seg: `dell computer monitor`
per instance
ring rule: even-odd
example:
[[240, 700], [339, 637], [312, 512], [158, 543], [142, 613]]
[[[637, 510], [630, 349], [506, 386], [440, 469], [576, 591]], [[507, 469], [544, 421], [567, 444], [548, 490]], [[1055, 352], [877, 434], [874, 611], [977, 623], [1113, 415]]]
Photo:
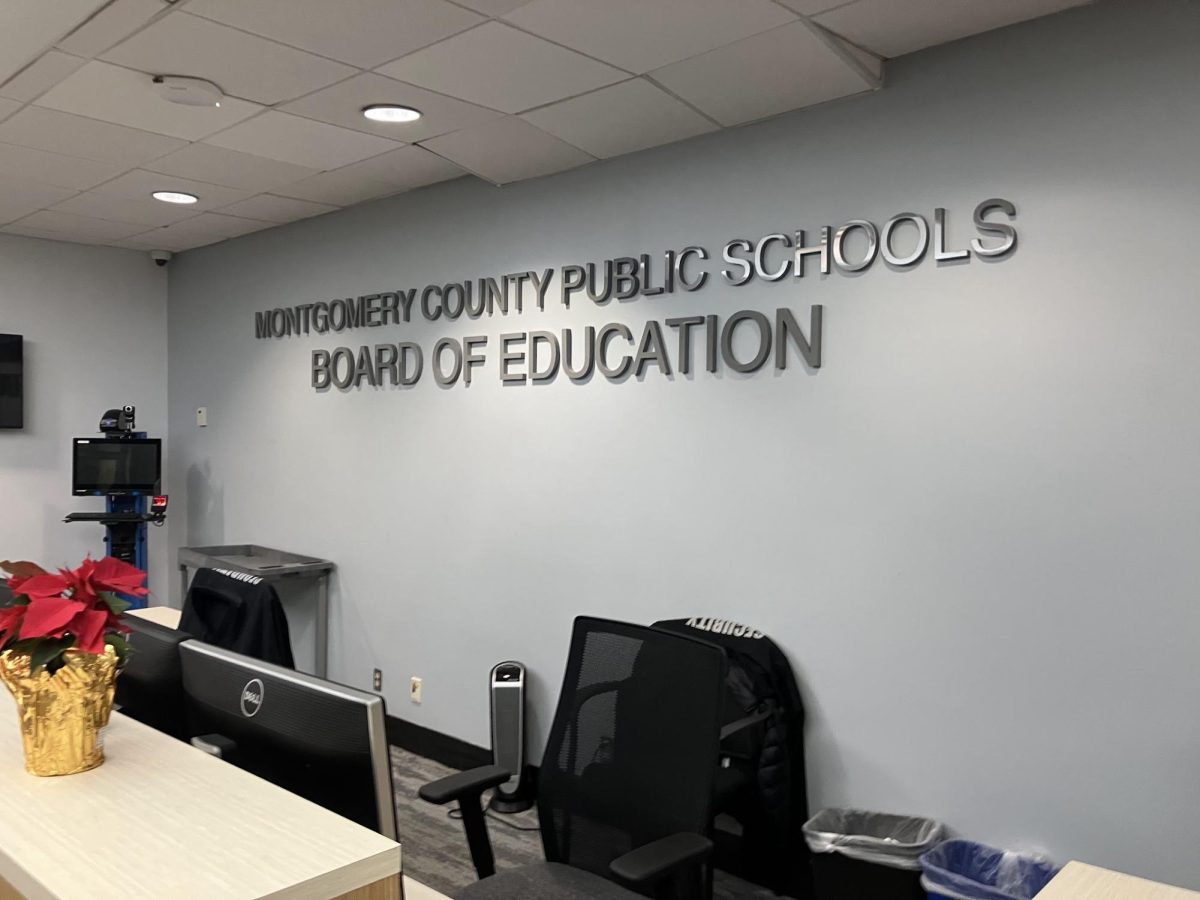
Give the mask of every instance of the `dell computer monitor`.
[[0, 334], [0, 428], [11, 429], [23, 428], [23, 339], [22, 335]]
[[93, 438], [76, 438], [73, 442], [72, 495], [95, 495], [157, 493], [161, 471], [161, 440], [156, 438], [125, 438], [115, 439]]
[[179, 646], [190, 638], [187, 633], [134, 616], [123, 615], [120, 620], [131, 632], [126, 636], [131, 649], [117, 681], [115, 700], [123, 714], [181, 740], [188, 740]]
[[383, 698], [196, 641], [188, 641], [180, 646], [184, 692], [191, 734], [200, 740], [222, 747], [222, 758], [315, 803], [395, 840], [396, 827]]

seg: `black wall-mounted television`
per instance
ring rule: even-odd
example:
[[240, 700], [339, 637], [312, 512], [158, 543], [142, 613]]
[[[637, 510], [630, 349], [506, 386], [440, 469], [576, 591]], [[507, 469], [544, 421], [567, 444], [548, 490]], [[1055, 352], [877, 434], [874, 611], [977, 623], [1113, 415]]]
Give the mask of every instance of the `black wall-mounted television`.
[[9, 429], [23, 429], [23, 339], [22, 335], [0, 334], [0, 428]]

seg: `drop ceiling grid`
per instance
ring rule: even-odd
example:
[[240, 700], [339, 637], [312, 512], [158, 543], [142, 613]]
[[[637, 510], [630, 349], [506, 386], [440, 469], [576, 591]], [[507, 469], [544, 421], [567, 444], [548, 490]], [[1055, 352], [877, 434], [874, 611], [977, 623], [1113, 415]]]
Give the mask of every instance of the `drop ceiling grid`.
[[[499, 184], [551, 173], [878, 86], [853, 59], [886, 46], [893, 53], [1064, 9], [1090, 0], [959, 0], [953, 15], [939, 11], [939, 0], [538, 0], [340, 0], [339, 14], [358, 9], [365, 28], [321, 28], [331, 0], [186, 0], [113, 0], [109, 3], [71, 0], [86, 12], [0, 87], [0, 231], [58, 233], [62, 238], [134, 246], [160, 237], [175, 250], [195, 246], [469, 173]], [[219, 83], [241, 115], [203, 128], [182, 112], [123, 109], [84, 89], [93, 72], [130, 91], [157, 68], [189, 55], [156, 45], [155, 34], [200, 35], [210, 48], [180, 68]], [[828, 90], [813, 97], [765, 66], [747, 76], [746, 97], [760, 88], [773, 92], [774, 101], [739, 115], [740, 96], [705, 68], [734, 65], [758, 46], [784, 60], [789, 43], [784, 29], [810, 21], [829, 32], [830, 49], [803, 40], [805, 60], [790, 60], [790, 79], [820, 73]], [[154, 200], [121, 195], [121, 184], [131, 183], [186, 182], [209, 196], [196, 208], [155, 211]], [[406, 102], [430, 112], [406, 135], [357, 118], [366, 102]], [[499, 45], [522, 47], [552, 63], [524, 75], [486, 58]], [[392, 45], [379, 37], [379, 22], [413, 22], [413, 34]], [[445, 60], [473, 70], [476, 81], [457, 79]], [[903, 29], [879, 30], [884, 13], [903, 18]], [[131, 225], [147, 229], [127, 238], [101, 240]], [[71, 159], [82, 159], [78, 176], [62, 174]], [[480, 81], [510, 80], [508, 93]], [[826, 53], [854, 72], [839, 75]], [[88, 220], [71, 233], [69, 215]], [[57, 214], [25, 222], [26, 217], [44, 210]], [[31, 185], [20, 192], [14, 186], [21, 176]], [[38, 177], [65, 183], [42, 187]], [[12, 0], [33, 10], [36, 0]], [[260, 57], [280, 61], [264, 69]]]
[[[562, 91], [558, 91], [552, 96], [547, 96], [544, 102], [531, 104], [527, 106], [524, 104], [520, 104], [513, 110], [516, 112], [524, 112], [530, 110], [548, 106], [562, 101], [572, 99], [572, 97], [585, 95], [594, 89], [590, 87], [586, 89], [573, 94], [570, 93], [562, 97]], [[339, 85], [355, 79], [358, 75], [351, 75], [331, 86], [326, 86], [319, 88], [308, 95], [310, 97], [328, 90], [335, 88]], [[205, 139], [205, 143], [211, 143], [219, 145], [225, 142], [222, 138], [219, 132]], [[111, 59], [120, 59], [120, 43], [114, 50], [104, 55]], [[554, 46], [555, 42], [551, 40], [545, 40], [530, 33], [529, 37], [539, 43], [543, 43]], [[259, 35], [268, 34], [270, 40], [278, 40], [278, 35], [271, 34], [260, 29], [256, 33]], [[283, 105], [289, 107], [294, 107], [302, 103], [305, 98], [298, 99]], [[440, 43], [454, 38], [456, 34], [452, 34], [432, 43]], [[303, 116], [305, 111], [302, 107], [288, 110]], [[578, 161], [590, 161], [591, 157], [587, 157], [577, 156]], [[578, 54], [578, 51], [571, 51], [564, 47], [564, 51], [574, 55]], [[500, 181], [505, 179], [501, 177], [491, 176], [491, 180]], [[539, 173], [535, 171], [528, 173], [528, 177]], [[446, 96], [450, 99], [460, 99], [448, 94]], [[312, 51], [313, 47], [307, 47], [303, 49]], [[675, 139], [674, 135], [666, 139]], [[161, 17], [155, 21], [162, 22]], [[562, 143], [570, 145], [567, 140]], [[758, 2], [766, 2], [766, 0], [758, 0]], [[512, 29], [518, 32], [522, 29]], [[258, 147], [245, 149], [260, 149]], [[433, 137], [440, 136], [434, 133]], [[487, 109], [487, 107], [480, 107], [483, 109]], [[481, 27], [479, 24], [474, 27]], [[466, 31], [472, 30], [469, 27]], [[419, 49], [412, 52], [419, 52]], [[320, 120], [320, 116], [315, 117]], [[265, 115], [265, 112], [259, 115]], [[461, 30], [458, 34], [462, 34]], [[229, 130], [233, 130], [232, 126]], [[288, 46], [295, 46], [293, 44]], [[405, 55], [412, 55], [411, 53]], [[551, 137], [554, 138], [553, 134]], [[703, 115], [703, 113], [698, 114]]]

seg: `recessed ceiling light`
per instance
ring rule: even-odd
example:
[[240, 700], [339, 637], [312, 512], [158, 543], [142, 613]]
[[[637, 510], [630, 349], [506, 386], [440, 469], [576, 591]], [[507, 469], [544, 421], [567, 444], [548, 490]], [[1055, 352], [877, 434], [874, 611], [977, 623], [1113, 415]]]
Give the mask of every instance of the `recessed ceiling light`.
[[373, 104], [363, 108], [362, 113], [365, 117], [374, 121], [389, 123], [402, 123], [415, 121], [421, 117], [421, 112], [413, 108], [392, 104]]
[[168, 203], [186, 205], [198, 202], [198, 197], [194, 195], [186, 193], [173, 191], [156, 191], [152, 193], [153, 199]]

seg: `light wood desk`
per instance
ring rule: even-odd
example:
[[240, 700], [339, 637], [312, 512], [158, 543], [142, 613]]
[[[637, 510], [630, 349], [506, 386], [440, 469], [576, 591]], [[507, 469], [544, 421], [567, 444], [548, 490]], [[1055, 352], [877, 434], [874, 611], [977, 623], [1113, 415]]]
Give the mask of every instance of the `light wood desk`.
[[401, 849], [397, 843], [224, 762], [116, 713], [105, 734], [106, 762], [95, 770], [70, 776], [42, 778], [25, 773], [16, 710], [5, 691], [0, 693], [0, 794], [6, 811], [0, 817], [0, 897], [57, 898], [80, 900], [227, 898], [233, 900], [268, 897], [292, 900], [326, 900], [337, 897], [358, 900], [400, 900]]
[[1200, 893], [1193, 891], [1156, 883], [1136, 877], [1110, 871], [1078, 862], [1070, 862], [1062, 870], [1037, 896], [1037, 900], [1200, 900]]
[[181, 616], [181, 610], [163, 606], [129, 609], [128, 614], [142, 618], [170, 628], [178, 629]]

